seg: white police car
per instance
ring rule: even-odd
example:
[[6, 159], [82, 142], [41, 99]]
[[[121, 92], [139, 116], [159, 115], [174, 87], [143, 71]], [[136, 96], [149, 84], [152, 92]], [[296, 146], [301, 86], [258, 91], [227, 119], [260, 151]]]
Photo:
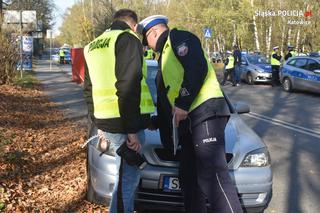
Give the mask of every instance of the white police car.
[[288, 59], [281, 67], [280, 70], [280, 78], [282, 85], [283, 89], [288, 92], [295, 90], [301, 90], [313, 92], [320, 93], [320, 56], [299, 56]]

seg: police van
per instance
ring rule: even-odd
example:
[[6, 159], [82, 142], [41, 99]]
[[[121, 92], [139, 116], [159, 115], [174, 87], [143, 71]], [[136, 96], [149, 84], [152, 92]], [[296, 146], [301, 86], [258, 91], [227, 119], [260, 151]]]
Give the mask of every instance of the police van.
[[295, 90], [301, 90], [313, 92], [320, 93], [320, 56], [316, 55], [311, 55], [309, 56], [300, 56], [291, 58], [284, 62], [280, 68], [280, 78], [282, 85], [283, 89], [288, 92]]

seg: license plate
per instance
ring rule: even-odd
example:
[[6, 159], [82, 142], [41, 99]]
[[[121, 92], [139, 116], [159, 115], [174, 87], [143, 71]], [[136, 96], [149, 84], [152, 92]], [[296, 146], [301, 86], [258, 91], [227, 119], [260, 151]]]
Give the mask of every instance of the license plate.
[[179, 179], [176, 177], [164, 176], [163, 179], [163, 191], [173, 192], [177, 192], [181, 191], [180, 182], [179, 184]]

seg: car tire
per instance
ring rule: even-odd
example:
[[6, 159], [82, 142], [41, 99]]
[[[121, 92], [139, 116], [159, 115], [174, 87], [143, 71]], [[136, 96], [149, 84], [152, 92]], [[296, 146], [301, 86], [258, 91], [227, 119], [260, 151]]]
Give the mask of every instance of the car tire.
[[292, 92], [293, 89], [291, 80], [288, 78], [284, 78], [282, 83], [282, 87], [284, 91], [288, 92]]
[[247, 82], [249, 85], [253, 85], [254, 83], [252, 74], [250, 72], [246, 74], [248, 75], [246, 76], [247, 78]]

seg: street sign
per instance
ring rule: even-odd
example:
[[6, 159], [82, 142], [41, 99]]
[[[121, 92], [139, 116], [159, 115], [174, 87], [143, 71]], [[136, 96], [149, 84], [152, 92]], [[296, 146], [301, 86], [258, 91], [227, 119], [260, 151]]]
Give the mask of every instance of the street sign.
[[207, 38], [211, 38], [212, 36], [212, 29], [210, 28], [204, 28], [204, 37]]
[[51, 39], [52, 38], [52, 34], [53, 34], [52, 30], [47, 29], [46, 33], [46, 37], [47, 39]]

